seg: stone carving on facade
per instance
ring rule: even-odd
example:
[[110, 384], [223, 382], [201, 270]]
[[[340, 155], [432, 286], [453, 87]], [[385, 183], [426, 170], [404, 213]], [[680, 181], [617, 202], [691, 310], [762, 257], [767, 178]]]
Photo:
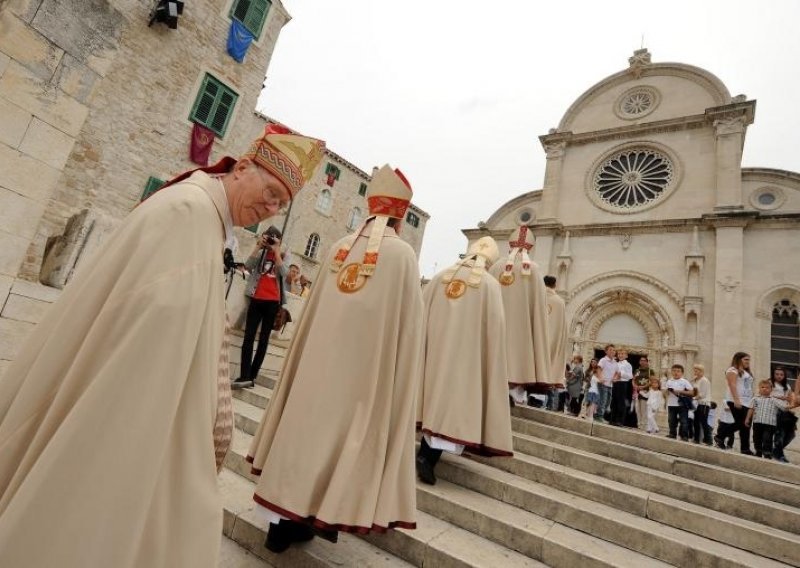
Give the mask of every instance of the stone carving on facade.
[[737, 115], [739, 116], [725, 117], [714, 120], [713, 125], [715, 129], [716, 137], [735, 134], [742, 134], [746, 128], [747, 118], [743, 115]]
[[621, 246], [623, 250], [627, 250], [630, 246], [632, 242], [632, 235], [628, 233], [621, 235], [619, 238]]
[[741, 282], [737, 280], [733, 280], [733, 279], [729, 274], [724, 281], [718, 280], [717, 282], [720, 287], [727, 293], [731, 293], [739, 286]]
[[645, 48], [641, 49], [635, 50], [632, 56], [628, 59], [629, 65], [629, 72], [633, 74], [636, 79], [640, 78], [644, 69], [651, 64], [651, 53]]
[[733, 97], [732, 96], [731, 102], [732, 104], [736, 104], [743, 103], [747, 101], [747, 96], [744, 94], [740, 94]]
[[595, 276], [584, 281], [574, 288], [568, 297], [571, 302], [578, 294], [590, 287], [604, 280], [616, 278], [636, 280], [652, 286], [667, 295], [677, 306], [681, 306], [681, 296], [670, 287], [652, 276], [634, 271], [622, 270], [604, 273]]
[[566, 141], [561, 141], [557, 142], [544, 143], [544, 147], [546, 154], [546, 159], [559, 159], [563, 157], [565, 151], [566, 145]]
[[61, 289], [68, 283], [82, 259], [87, 257], [99, 247], [116, 227], [120, 221], [101, 213], [87, 209], [83, 209], [69, 219], [64, 230], [63, 234], [49, 237], [46, 243], [39, 275], [40, 282], [46, 285]]

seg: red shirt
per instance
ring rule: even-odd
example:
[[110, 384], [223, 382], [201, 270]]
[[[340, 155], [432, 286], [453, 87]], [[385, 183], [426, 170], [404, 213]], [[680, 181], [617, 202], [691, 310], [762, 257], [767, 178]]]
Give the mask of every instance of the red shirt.
[[267, 271], [261, 275], [253, 296], [254, 299], [265, 301], [280, 301], [280, 294], [278, 280], [276, 278], [272, 251], [269, 251], [264, 260], [265, 267], [268, 267]]

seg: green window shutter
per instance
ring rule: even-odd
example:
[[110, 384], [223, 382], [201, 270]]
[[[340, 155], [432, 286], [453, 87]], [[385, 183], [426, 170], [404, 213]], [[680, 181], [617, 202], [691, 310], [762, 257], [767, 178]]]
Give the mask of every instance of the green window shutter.
[[365, 196], [367, 191], [367, 186], [365, 183], [361, 183], [359, 189], [359, 195], [361, 196]]
[[231, 8], [230, 17], [239, 21], [258, 39], [263, 29], [264, 24], [271, 5], [270, 0], [235, 0]]
[[189, 118], [193, 122], [206, 126], [219, 136], [224, 136], [238, 96], [236, 93], [211, 75], [206, 74], [202, 83]]
[[230, 16], [243, 23], [245, 20], [252, 0], [238, 0], [233, 3]]
[[166, 182], [158, 178], [150, 176], [148, 179], [140, 200], [142, 201], [162, 187]]

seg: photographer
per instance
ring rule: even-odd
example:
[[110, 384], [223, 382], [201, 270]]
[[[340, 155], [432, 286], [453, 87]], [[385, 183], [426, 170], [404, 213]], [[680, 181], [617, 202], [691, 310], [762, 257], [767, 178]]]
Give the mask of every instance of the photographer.
[[[267, 352], [269, 338], [279, 308], [283, 305], [285, 296], [284, 283], [288, 270], [280, 250], [282, 234], [276, 227], [271, 226], [259, 237], [255, 249], [244, 265], [251, 272], [246, 284], [245, 295], [250, 299], [246, 317], [245, 332], [242, 345], [240, 377], [232, 382], [232, 389], [249, 388], [253, 386]], [[253, 344], [260, 325], [258, 345], [253, 357]]]

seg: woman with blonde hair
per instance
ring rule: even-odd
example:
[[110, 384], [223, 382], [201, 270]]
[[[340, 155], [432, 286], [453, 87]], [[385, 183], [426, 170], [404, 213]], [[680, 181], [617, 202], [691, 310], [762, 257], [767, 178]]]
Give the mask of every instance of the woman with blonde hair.
[[705, 375], [705, 366], [699, 363], [693, 364], [693, 378], [692, 383], [696, 393], [694, 398], [697, 405], [694, 412], [694, 424], [693, 437], [694, 443], [700, 443], [701, 437], [704, 444], [710, 446], [712, 445], [712, 429], [708, 421], [708, 417], [711, 401], [711, 386], [710, 381]]

